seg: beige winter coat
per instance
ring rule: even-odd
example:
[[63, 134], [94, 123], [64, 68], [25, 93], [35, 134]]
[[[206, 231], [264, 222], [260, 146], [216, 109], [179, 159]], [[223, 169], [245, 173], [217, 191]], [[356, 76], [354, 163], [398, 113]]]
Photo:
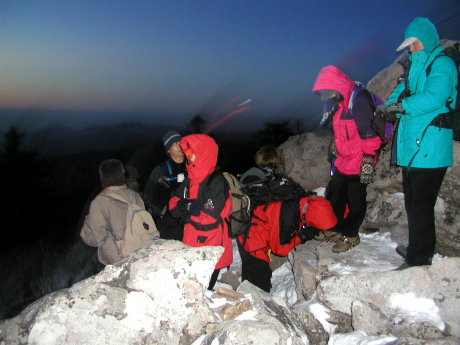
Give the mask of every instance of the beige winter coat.
[[112, 264], [123, 259], [115, 243], [115, 239], [123, 239], [124, 233], [126, 226], [127, 204], [110, 197], [107, 194], [108, 192], [117, 194], [126, 200], [130, 200], [130, 195], [133, 194], [135, 203], [144, 208], [144, 204], [142, 199], [138, 193], [130, 189], [125, 185], [120, 186], [111, 186], [106, 188], [98, 194], [91, 204], [89, 212], [85, 219], [80, 235], [84, 242], [89, 245], [94, 247], [98, 247], [98, 259], [103, 265]]

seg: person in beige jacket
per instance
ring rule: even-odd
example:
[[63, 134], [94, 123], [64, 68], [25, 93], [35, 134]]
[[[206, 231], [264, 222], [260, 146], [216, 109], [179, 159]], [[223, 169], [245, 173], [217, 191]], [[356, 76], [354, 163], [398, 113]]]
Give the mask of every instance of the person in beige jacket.
[[89, 212], [85, 219], [80, 235], [83, 241], [89, 246], [98, 247], [98, 260], [103, 265], [113, 264], [123, 258], [115, 241], [124, 237], [128, 204], [121, 202], [107, 194], [115, 194], [126, 200], [130, 200], [144, 209], [144, 203], [140, 195], [135, 191], [129, 188], [126, 183], [125, 170], [122, 162], [115, 159], [110, 159], [102, 162], [99, 166], [99, 171], [100, 181], [103, 189], [95, 198], [91, 203]]

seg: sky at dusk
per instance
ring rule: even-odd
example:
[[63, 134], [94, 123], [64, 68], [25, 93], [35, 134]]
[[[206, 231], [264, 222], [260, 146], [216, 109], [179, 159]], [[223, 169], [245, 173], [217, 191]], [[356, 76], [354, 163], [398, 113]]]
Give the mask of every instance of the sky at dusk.
[[[193, 1], [189, 0], [138, 0], [32, 1], [2, 0], [0, 6], [0, 114], [15, 113], [17, 117], [24, 111], [32, 109], [44, 115], [52, 111], [63, 111], [74, 114], [73, 121], [90, 122], [99, 116], [118, 120], [141, 115], [150, 121], [183, 121], [199, 113], [217, 120], [231, 114], [248, 119], [248, 123], [257, 119], [265, 121], [293, 116], [314, 116], [308, 112], [321, 104], [311, 91], [317, 72], [325, 65], [336, 64], [354, 79], [366, 82], [377, 72], [392, 62], [398, 56], [394, 49], [401, 43], [406, 26], [417, 16], [426, 16], [437, 24], [442, 38], [459, 39], [460, 2], [447, 0], [379, 0], [355, 1], [233, 0]], [[241, 112], [231, 112], [242, 106]]]

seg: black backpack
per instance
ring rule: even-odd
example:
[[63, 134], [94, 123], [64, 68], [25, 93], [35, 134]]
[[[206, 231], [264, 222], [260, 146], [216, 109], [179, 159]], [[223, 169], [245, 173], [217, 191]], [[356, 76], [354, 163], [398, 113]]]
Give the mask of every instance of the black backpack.
[[[460, 141], [460, 94], [459, 90], [460, 74], [457, 72], [457, 96], [454, 109], [452, 107], [453, 99], [448, 99], [446, 106], [451, 110], [447, 113], [438, 115], [430, 124], [430, 125], [453, 130], [453, 136], [455, 141]], [[439, 56], [447, 56], [451, 58], [455, 63], [457, 67], [458, 72], [460, 65], [460, 43], [456, 42], [453, 46], [447, 47], [445, 49], [442, 53], [435, 57], [426, 70], [426, 74], [427, 78], [431, 70], [433, 64]]]
[[257, 183], [244, 186], [242, 189], [247, 196], [249, 196], [253, 208], [260, 205], [267, 205], [272, 202], [291, 200], [298, 200], [303, 197], [311, 194], [313, 192], [306, 191], [298, 184], [291, 179], [282, 175], [270, 175], [264, 180]]

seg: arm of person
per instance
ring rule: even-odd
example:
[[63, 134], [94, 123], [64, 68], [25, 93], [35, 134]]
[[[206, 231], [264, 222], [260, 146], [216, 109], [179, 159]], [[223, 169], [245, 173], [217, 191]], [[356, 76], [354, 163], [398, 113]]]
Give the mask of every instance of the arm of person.
[[80, 235], [82, 239], [86, 244], [90, 246], [97, 247], [101, 245], [104, 241], [107, 235], [107, 224], [106, 219], [103, 214], [102, 210], [97, 199], [92, 201], [89, 212], [85, 219], [83, 226], [81, 230]]
[[400, 82], [393, 91], [386, 102], [384, 103], [387, 104], [388, 104], [392, 102], [398, 101], [398, 99], [400, 96], [402, 92], [404, 92], [406, 85], [404, 82]]
[[426, 80], [423, 90], [403, 100], [402, 104], [408, 116], [415, 117], [422, 116], [428, 114], [448, 112], [446, 105], [447, 101], [451, 97], [453, 89], [457, 79], [457, 69], [455, 64], [451, 58], [447, 57], [438, 57], [432, 65], [431, 71]]
[[173, 190], [172, 195], [169, 201], [168, 206], [172, 216], [176, 218], [180, 218], [185, 220], [189, 213], [186, 208], [186, 203], [188, 199], [185, 197], [191, 181], [187, 179], [179, 185], [176, 190]]
[[163, 170], [161, 164], [156, 166], [150, 175], [146, 183], [144, 191], [144, 201], [148, 209], [154, 217], [159, 217], [165, 205], [160, 204], [162, 189], [159, 184], [158, 181], [162, 175]]
[[362, 92], [356, 97], [355, 104], [353, 108], [353, 116], [355, 120], [361, 140], [361, 149], [364, 154], [371, 155], [375, 155], [380, 148], [382, 143], [381, 137], [377, 136], [370, 126], [370, 122], [374, 110], [370, 102], [372, 102], [367, 94]]

